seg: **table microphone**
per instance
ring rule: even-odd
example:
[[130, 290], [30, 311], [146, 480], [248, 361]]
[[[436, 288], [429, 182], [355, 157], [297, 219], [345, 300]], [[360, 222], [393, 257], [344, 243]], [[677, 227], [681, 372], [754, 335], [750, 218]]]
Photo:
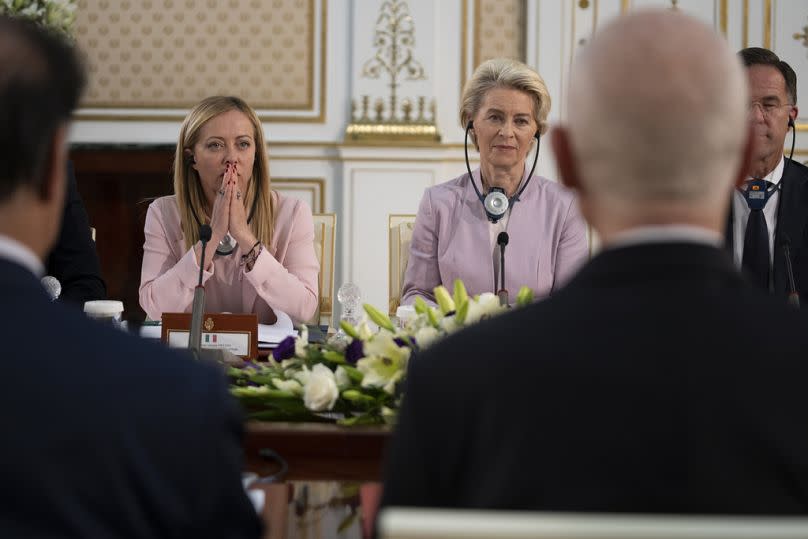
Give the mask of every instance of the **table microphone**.
[[201, 349], [201, 338], [202, 320], [204, 315], [205, 295], [205, 290], [202, 284], [203, 276], [203, 269], [205, 265], [205, 257], [206, 247], [212, 236], [212, 229], [208, 224], [202, 224], [199, 231], [200, 239], [202, 244], [198, 284], [194, 291], [188, 348], [198, 357]]
[[509, 237], [507, 232], [500, 232], [497, 237], [497, 243], [500, 247], [500, 288], [497, 292], [501, 306], [508, 306], [508, 292], [505, 288], [505, 248], [509, 241]]
[[62, 289], [61, 284], [58, 279], [51, 275], [47, 275], [41, 278], [41, 283], [45, 290], [48, 296], [51, 301], [56, 301], [59, 297], [61, 293]]
[[780, 243], [784, 254], [788, 284], [787, 300], [790, 305], [799, 308], [800, 304], [799, 293], [798, 295], [790, 254], [790, 239], [787, 234], [783, 233], [782, 239]]

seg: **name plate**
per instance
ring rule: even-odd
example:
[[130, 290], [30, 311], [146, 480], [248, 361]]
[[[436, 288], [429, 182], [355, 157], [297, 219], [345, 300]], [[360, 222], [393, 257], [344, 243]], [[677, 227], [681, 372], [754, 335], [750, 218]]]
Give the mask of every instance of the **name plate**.
[[[206, 349], [224, 349], [245, 359], [255, 359], [258, 355], [258, 327], [256, 314], [214, 314], [206, 313], [203, 317], [201, 340], [201, 348]], [[187, 348], [189, 342], [191, 313], [163, 313], [162, 320], [161, 340], [171, 347], [180, 348]]]

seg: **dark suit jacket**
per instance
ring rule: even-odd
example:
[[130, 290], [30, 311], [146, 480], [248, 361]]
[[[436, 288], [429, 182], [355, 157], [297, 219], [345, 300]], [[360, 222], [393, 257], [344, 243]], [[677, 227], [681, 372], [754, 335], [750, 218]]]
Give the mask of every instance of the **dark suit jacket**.
[[60, 299], [81, 306], [86, 301], [106, 298], [106, 286], [101, 276], [99, 260], [95, 244], [91, 236], [88, 216], [78, 191], [71, 161], [68, 165], [65, 205], [60, 235], [58, 240], [46, 262], [46, 273], [55, 277], [60, 281], [62, 288]]
[[0, 537], [113, 537], [117, 538], [258, 537], [261, 525], [241, 485], [241, 417], [236, 404], [229, 396], [220, 369], [90, 320], [66, 306], [49, 302], [37, 279], [21, 266], [0, 258], [0, 330], [4, 346], [0, 384]]
[[[796, 288], [800, 296], [801, 304], [808, 305], [808, 168], [800, 163], [786, 158], [787, 169], [782, 180], [783, 184], [779, 199], [777, 225], [775, 230], [773, 268], [774, 287], [775, 295], [785, 298], [790, 290], [787, 275], [783, 243], [784, 239], [788, 238], [790, 242], [790, 252]], [[735, 240], [732, 226], [733, 216], [731, 208], [726, 236], [728, 247], [731, 251]], [[742, 242], [743, 238], [737, 240]]]
[[493, 319], [448, 338], [411, 361], [405, 397], [389, 457], [383, 505], [400, 505], [547, 510], [682, 513], [808, 513], [808, 360], [808, 321], [804, 315], [743, 281], [723, 249], [684, 243], [624, 247], [600, 253], [563, 289], [547, 300]]

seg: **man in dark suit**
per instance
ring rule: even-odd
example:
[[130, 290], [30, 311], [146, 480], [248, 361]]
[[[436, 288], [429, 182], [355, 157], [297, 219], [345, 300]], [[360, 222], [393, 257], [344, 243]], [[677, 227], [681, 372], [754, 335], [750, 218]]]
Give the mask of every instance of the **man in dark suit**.
[[99, 261], [94, 241], [92, 237], [87, 213], [78, 191], [72, 163], [68, 162], [67, 171], [67, 185], [64, 209], [59, 237], [46, 262], [46, 273], [56, 278], [61, 283], [61, 294], [58, 299], [81, 307], [86, 301], [106, 299], [106, 286], [101, 276]]
[[[791, 296], [792, 302], [798, 297], [808, 302], [808, 167], [783, 156], [784, 142], [798, 115], [797, 99], [797, 79], [794, 70], [770, 50], [754, 47], [741, 50], [739, 55], [747, 69], [750, 94], [749, 112], [754, 131], [755, 149], [747, 182], [734, 193], [726, 234], [728, 246], [733, 253], [737, 265], [743, 267], [751, 281], [781, 297]], [[792, 266], [793, 284], [788, 273], [787, 254]], [[762, 198], [754, 198], [755, 187], [766, 195]]]
[[743, 280], [721, 243], [732, 188], [745, 180], [752, 150], [744, 70], [721, 37], [695, 19], [666, 11], [643, 11], [620, 18], [600, 30], [573, 63], [569, 89], [567, 124], [553, 130], [552, 141], [563, 182], [577, 190], [582, 213], [598, 233], [604, 248], [563, 289], [546, 300], [490, 320], [445, 339], [411, 361], [403, 405], [389, 455], [383, 505], [661, 513], [803, 513], [808, 511], [808, 360], [808, 321], [801, 313]]
[[56, 239], [64, 207], [68, 122], [85, 80], [74, 51], [59, 39], [27, 23], [0, 16], [0, 233], [0, 332], [4, 347], [0, 380], [0, 485], [0, 537], [258, 537], [261, 525], [241, 485], [240, 415], [227, 390], [220, 370], [88, 319], [66, 306], [49, 302], [39, 282], [44, 258]]

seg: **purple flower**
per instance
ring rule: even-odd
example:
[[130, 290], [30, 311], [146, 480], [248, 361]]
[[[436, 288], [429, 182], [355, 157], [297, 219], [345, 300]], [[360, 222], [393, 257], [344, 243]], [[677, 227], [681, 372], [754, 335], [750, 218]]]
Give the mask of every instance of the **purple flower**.
[[359, 339], [353, 339], [351, 343], [346, 347], [345, 353], [345, 357], [346, 361], [353, 364], [355, 363], [364, 356], [363, 345], [363, 341]]
[[395, 339], [394, 337], [394, 342], [397, 346], [402, 347], [410, 347], [410, 345], [417, 346], [417, 345], [416, 341], [414, 337], [409, 337], [409, 342], [404, 340], [404, 339], [397, 337]]
[[295, 351], [295, 346], [296, 338], [293, 336], [288, 336], [278, 344], [278, 345], [273, 351], [273, 358], [277, 361], [281, 361], [285, 359], [293, 358]]

